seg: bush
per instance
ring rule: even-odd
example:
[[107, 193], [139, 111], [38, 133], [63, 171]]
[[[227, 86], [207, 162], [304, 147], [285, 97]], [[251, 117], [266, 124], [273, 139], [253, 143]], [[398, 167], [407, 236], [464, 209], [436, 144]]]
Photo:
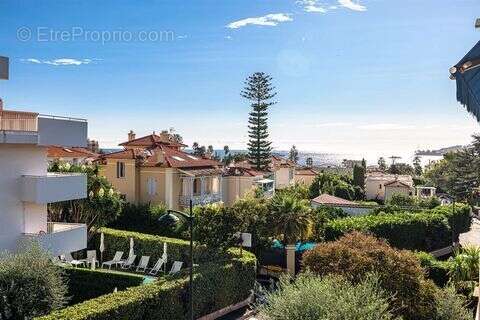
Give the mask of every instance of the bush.
[[466, 306], [467, 302], [464, 296], [457, 294], [453, 287], [450, 286], [442, 290], [438, 290], [435, 298], [436, 304], [436, 315], [435, 320], [473, 320], [472, 315], [470, 310]]
[[319, 319], [340, 320], [347, 319], [380, 320], [395, 319], [389, 307], [390, 295], [382, 289], [377, 278], [372, 275], [367, 276], [365, 280], [353, 285], [343, 277], [331, 275], [321, 279], [311, 274], [302, 274], [292, 283], [289, 278], [283, 278], [280, 282], [279, 289], [266, 295], [267, 303], [259, 307], [261, 318], [269, 320], [290, 320]]
[[431, 279], [437, 286], [442, 287], [446, 286], [450, 278], [448, 273], [450, 269], [449, 262], [447, 261], [442, 261], [438, 260], [430, 254], [426, 252], [416, 252], [415, 254], [419, 260], [420, 264], [424, 269], [426, 273], [427, 278]]
[[[181, 273], [179, 277], [169, 278], [165, 280], [159, 280], [153, 283], [127, 289], [127, 290], [109, 294], [57, 311], [47, 316], [37, 319], [42, 320], [103, 320], [116, 319], [133, 320], [154, 319], [163, 320], [186, 319], [189, 310], [188, 285], [188, 277]], [[229, 262], [223, 263], [210, 263], [201, 265], [195, 270], [194, 279], [194, 308], [195, 318], [239, 302], [247, 298], [254, 284], [256, 259], [252, 254], [245, 252], [240, 257], [237, 250], [230, 250]]]
[[468, 231], [471, 223], [470, 208], [465, 205], [457, 205], [456, 209], [454, 214], [451, 206], [444, 206], [433, 209], [414, 213], [407, 211], [400, 212], [394, 211], [394, 214], [377, 213], [369, 215], [352, 217], [330, 221], [325, 228], [325, 237], [328, 241], [337, 239], [343, 235], [354, 230], [373, 234], [378, 237], [386, 239], [393, 246], [402, 249], [425, 251], [429, 252], [438, 249], [451, 245], [452, 241], [452, 230], [455, 230], [456, 234]]
[[394, 205], [402, 207], [406, 207], [415, 206], [416, 204], [415, 198], [412, 197], [407, 195], [401, 194], [393, 194], [391, 198], [388, 202], [389, 205]]
[[345, 277], [354, 283], [358, 283], [364, 280], [367, 274], [373, 272], [378, 274], [382, 288], [395, 297], [392, 303], [393, 309], [397, 315], [403, 315], [407, 319], [432, 319], [435, 313], [435, 307], [433, 301], [436, 288], [432, 282], [426, 280], [418, 260], [414, 254], [408, 251], [401, 251], [393, 249], [386, 243], [371, 236], [364, 235], [357, 232], [353, 232], [336, 241], [318, 245], [315, 249], [305, 253], [303, 259], [304, 267], [321, 276], [332, 274], [338, 274]]
[[53, 310], [61, 308], [67, 301], [66, 297], [67, 287], [63, 280], [61, 269], [53, 264], [48, 253], [42, 250], [37, 243], [32, 242], [25, 245], [24, 251], [16, 254], [2, 253], [0, 256], [0, 319], [28, 319], [46, 314]]
[[144, 279], [142, 275], [127, 273], [109, 272], [105, 270], [98, 269], [94, 271], [86, 268], [65, 268], [65, 274], [68, 281], [68, 295], [71, 299], [69, 305], [77, 304], [86, 300], [92, 299], [105, 294], [111, 293], [116, 289], [120, 291], [127, 289], [127, 288], [137, 286], [143, 283]]

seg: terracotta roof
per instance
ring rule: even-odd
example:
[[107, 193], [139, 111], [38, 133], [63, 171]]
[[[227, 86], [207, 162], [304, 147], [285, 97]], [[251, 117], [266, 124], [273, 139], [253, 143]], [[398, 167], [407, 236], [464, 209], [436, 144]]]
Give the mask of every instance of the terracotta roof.
[[271, 165], [275, 167], [290, 167], [295, 166], [295, 163], [292, 161], [286, 158], [281, 157], [277, 155], [272, 155], [271, 158]]
[[127, 149], [109, 154], [101, 155], [100, 158], [105, 159], [135, 159], [144, 160], [139, 162], [139, 166], [146, 167], [160, 167], [187, 168], [210, 167], [217, 167], [221, 165], [220, 163], [214, 160], [204, 158], [191, 155], [183, 151], [163, 145], [159, 145], [153, 148], [135, 149]]
[[356, 207], [357, 203], [327, 194], [322, 194], [312, 200], [312, 202], [313, 202], [324, 205], [331, 205], [350, 206], [352, 205]]
[[161, 135], [152, 134], [146, 136], [135, 139], [121, 143], [120, 146], [137, 147], [152, 147], [158, 144], [165, 144], [174, 147], [186, 147], [187, 145], [179, 143], [175, 141], [168, 135], [161, 134]]
[[47, 157], [52, 158], [94, 158], [98, 156], [98, 155], [85, 148], [77, 147], [73, 147], [69, 148], [56, 146], [49, 146], [47, 150]]
[[269, 172], [263, 172], [248, 168], [242, 167], [228, 167], [224, 172], [225, 177], [226, 176], [250, 176], [248, 177], [262, 176], [266, 173], [271, 173]]
[[390, 186], [401, 186], [409, 188], [411, 188], [411, 186], [401, 181], [397, 180], [393, 180], [393, 181], [388, 182], [384, 184], [385, 187]]
[[311, 168], [296, 168], [295, 173], [295, 175], [306, 175], [311, 176], [311, 175], [315, 176], [318, 175], [318, 172], [315, 170]]
[[222, 170], [218, 168], [186, 168], [182, 169], [179, 169], [179, 171], [187, 175], [192, 176], [205, 176], [220, 175], [222, 172]]

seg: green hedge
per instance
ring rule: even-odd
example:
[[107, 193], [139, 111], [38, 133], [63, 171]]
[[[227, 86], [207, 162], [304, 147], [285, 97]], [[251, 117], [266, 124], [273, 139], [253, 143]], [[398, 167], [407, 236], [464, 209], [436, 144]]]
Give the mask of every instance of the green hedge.
[[[179, 277], [160, 280], [153, 283], [127, 289], [127, 290], [109, 294], [54, 312], [37, 320], [88, 320], [129, 319], [134, 320], [147, 319], [170, 320], [187, 318], [189, 302], [188, 291], [188, 277], [182, 273]], [[256, 257], [250, 253], [243, 251], [243, 255], [239, 256], [239, 250], [230, 250], [229, 260], [222, 263], [210, 263], [202, 264], [195, 270], [194, 279], [194, 305], [196, 318], [239, 302], [247, 298], [254, 286], [255, 278]]]
[[436, 285], [440, 287], [444, 287], [448, 282], [450, 278], [449, 275], [449, 267], [450, 261], [442, 261], [438, 260], [430, 254], [426, 252], [416, 252], [415, 254], [419, 260], [421, 265], [424, 269], [426, 273], [427, 278], [431, 279]]
[[359, 216], [333, 220], [327, 223], [325, 230], [325, 236], [326, 240], [335, 240], [345, 234], [355, 230], [372, 234], [378, 237], [386, 239], [390, 245], [401, 249], [405, 249], [423, 251], [431, 251], [451, 245], [452, 241], [452, 227], [457, 233], [467, 231], [471, 223], [470, 211], [468, 206], [464, 205], [457, 205], [455, 214], [453, 214], [452, 207], [447, 206], [415, 213], [407, 212], [401, 212], [397, 213]]
[[79, 268], [65, 267], [65, 276], [68, 281], [68, 295], [71, 299], [69, 305], [77, 304], [86, 300], [92, 299], [105, 294], [112, 293], [116, 287], [119, 292], [128, 288], [140, 285], [144, 280], [144, 276], [130, 273], [110, 272], [106, 270], [98, 269], [94, 271], [86, 268]]
[[[90, 245], [91, 249], [99, 249], [100, 233], [104, 232], [104, 240], [105, 250], [103, 254], [103, 260], [110, 260], [114, 255], [116, 251], [124, 251], [124, 258], [128, 255], [130, 244], [130, 238], [133, 238], [135, 253], [138, 257], [145, 255], [150, 256], [150, 264], [154, 264], [161, 256], [163, 252], [163, 243], [167, 243], [168, 262], [172, 262], [176, 260], [186, 263], [189, 261], [189, 242], [184, 240], [134, 232], [105, 228], [101, 228], [97, 232]], [[204, 252], [204, 248], [196, 245], [194, 254], [197, 261], [202, 261]]]

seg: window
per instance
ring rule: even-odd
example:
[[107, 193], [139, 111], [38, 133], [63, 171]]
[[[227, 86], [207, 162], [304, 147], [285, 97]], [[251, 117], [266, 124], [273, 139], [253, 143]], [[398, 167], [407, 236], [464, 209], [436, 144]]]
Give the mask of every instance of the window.
[[193, 185], [193, 194], [196, 195], [200, 194], [201, 184], [201, 179], [197, 178], [195, 180], [194, 178]]
[[124, 178], [125, 176], [125, 163], [123, 162], [117, 162], [117, 178]]
[[382, 189], [382, 184], [379, 184], [379, 189]]
[[147, 178], [147, 191], [150, 196], [152, 196], [156, 194], [156, 179], [152, 177], [148, 177], [150, 178]]

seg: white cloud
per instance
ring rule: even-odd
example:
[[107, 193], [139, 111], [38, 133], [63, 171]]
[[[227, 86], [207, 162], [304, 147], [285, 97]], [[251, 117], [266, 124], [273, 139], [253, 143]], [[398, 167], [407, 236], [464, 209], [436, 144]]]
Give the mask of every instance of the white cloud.
[[410, 125], [399, 124], [391, 123], [377, 123], [375, 124], [370, 124], [358, 126], [359, 129], [366, 130], [404, 130], [416, 128], [414, 126]]
[[289, 14], [281, 13], [277, 13], [275, 14], [269, 14], [264, 16], [258, 17], [253, 17], [235, 21], [227, 25], [227, 28], [236, 29], [249, 25], [273, 26], [277, 26], [280, 23], [284, 22], [293, 21]]
[[359, 2], [355, 3], [354, 4], [353, 0], [338, 0], [338, 3], [343, 7], [356, 11], [366, 11], [367, 9], [365, 6], [360, 4]]
[[328, 12], [327, 11], [327, 10], [321, 7], [313, 5], [307, 5], [309, 6], [305, 6], [304, 10], [307, 12], [324, 13]]
[[226, 38], [224, 39], [230, 40], [234, 39], [230, 36], [228, 35], [224, 37]]
[[22, 61], [38, 64], [44, 64], [56, 66], [77, 66], [85, 64], [89, 64], [94, 60], [101, 60], [99, 59], [80, 59], [66, 58], [62, 58], [50, 60], [41, 60], [33, 58], [30, 58], [26, 59], [22, 59]]
[[327, 11], [327, 9], [323, 7], [319, 4], [317, 0], [299, 0], [296, 2], [302, 6], [303, 6], [305, 12], [316, 13], [326, 13]]

